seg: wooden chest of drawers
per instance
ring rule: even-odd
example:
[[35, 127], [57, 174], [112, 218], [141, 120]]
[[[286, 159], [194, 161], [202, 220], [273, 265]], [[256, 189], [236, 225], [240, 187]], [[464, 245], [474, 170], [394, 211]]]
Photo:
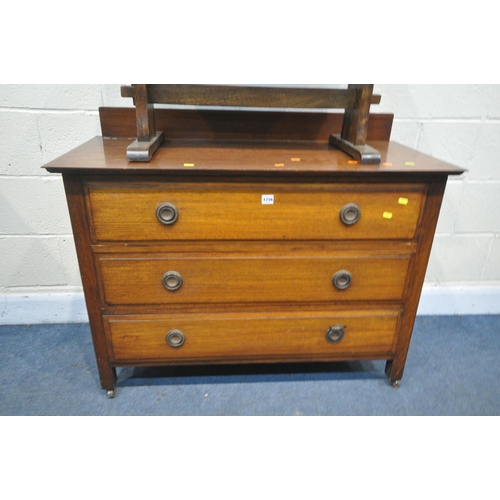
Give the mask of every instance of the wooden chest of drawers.
[[234, 141], [216, 137], [171, 138], [149, 164], [128, 164], [124, 156], [130, 138], [97, 138], [45, 166], [49, 171], [63, 174], [102, 387], [114, 395], [117, 366], [387, 359], [387, 375], [393, 386], [400, 384], [447, 176], [461, 170], [386, 140], [374, 143], [384, 159], [382, 165], [357, 165], [343, 153], [318, 140], [279, 141], [273, 140]]

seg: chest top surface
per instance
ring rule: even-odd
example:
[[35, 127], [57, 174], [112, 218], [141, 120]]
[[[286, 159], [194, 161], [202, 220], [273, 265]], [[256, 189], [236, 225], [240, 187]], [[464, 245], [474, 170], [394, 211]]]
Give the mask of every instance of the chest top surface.
[[215, 173], [266, 174], [278, 177], [288, 174], [338, 174], [380, 177], [386, 175], [430, 175], [434, 174], [451, 175], [460, 175], [464, 170], [394, 142], [386, 141], [373, 141], [372, 144], [381, 152], [382, 160], [381, 165], [363, 165], [354, 161], [341, 151], [320, 141], [261, 141], [197, 140], [181, 139], [167, 140], [149, 163], [132, 163], [127, 161], [124, 155], [131, 139], [96, 137], [84, 144], [47, 164], [44, 168], [53, 173], [138, 174], [172, 174], [190, 176]]

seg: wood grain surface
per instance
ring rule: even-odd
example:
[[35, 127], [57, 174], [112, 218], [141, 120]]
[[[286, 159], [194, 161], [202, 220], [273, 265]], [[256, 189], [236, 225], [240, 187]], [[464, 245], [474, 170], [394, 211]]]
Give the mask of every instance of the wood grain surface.
[[[252, 258], [219, 256], [188, 258], [173, 258], [157, 256], [130, 258], [122, 255], [114, 257], [101, 256], [98, 260], [104, 291], [104, 300], [107, 305], [151, 304], [186, 304], [227, 303], [334, 302], [372, 300], [402, 300], [410, 255], [374, 257], [367, 257], [350, 254], [341, 257], [307, 256], [300, 257], [279, 256], [257, 257]], [[182, 275], [183, 283], [181, 288], [172, 292], [163, 287], [162, 278], [170, 270]], [[336, 272], [348, 270], [352, 275], [352, 284], [347, 290], [339, 290], [333, 286], [332, 280]]]
[[[258, 86], [212, 85], [184, 84], [135, 84], [131, 86], [122, 86], [121, 91], [122, 97], [135, 97], [137, 93], [136, 87], [147, 87], [148, 93], [148, 102], [152, 103], [178, 105], [203, 106], [250, 107], [289, 108], [350, 108], [355, 106], [357, 102], [357, 94], [350, 86], [346, 89], [305, 88]], [[380, 96], [370, 96], [370, 103], [380, 103]]]
[[[255, 184], [161, 184], [121, 186], [103, 183], [90, 183], [88, 187], [89, 208], [96, 241], [118, 241], [233, 240], [361, 240], [405, 239], [414, 239], [426, 189], [425, 185], [320, 185], [303, 186], [267, 183]], [[163, 203], [170, 203], [178, 209], [178, 219], [173, 225], [164, 225], [156, 218], [156, 210]], [[347, 205], [353, 203], [361, 209], [361, 218], [354, 225], [345, 225], [340, 218], [340, 212]], [[262, 204], [265, 196], [272, 196], [272, 204]]]
[[[250, 141], [168, 140], [159, 148], [150, 163], [129, 163], [126, 159], [126, 150], [131, 141], [127, 139], [109, 139], [97, 137], [66, 154], [48, 163], [45, 167], [49, 172], [58, 173], [67, 172], [117, 175], [180, 175], [186, 180], [216, 173], [241, 177], [245, 175], [270, 175], [277, 179], [284, 179], [285, 175], [296, 174], [302, 176], [332, 175], [363, 179], [380, 179], [389, 174], [399, 174], [400, 178], [414, 174], [426, 175], [441, 174], [460, 175], [463, 170], [419, 152], [393, 142], [374, 141], [369, 143], [381, 153], [383, 162], [379, 165], [361, 165], [354, 162], [346, 154], [323, 142], [309, 141]], [[296, 157], [301, 161], [291, 161]]]
[[[174, 316], [142, 317], [105, 317], [114, 361], [157, 361], [161, 363], [193, 360], [200, 361], [217, 361], [228, 362], [232, 360], [249, 361], [274, 359], [279, 360], [349, 359], [370, 356], [370, 357], [391, 356], [399, 312], [388, 310], [362, 314], [352, 311], [334, 314], [330, 312], [320, 312], [306, 316], [298, 314], [281, 315], [275, 314], [247, 315], [243, 317], [236, 315]], [[331, 343], [326, 340], [326, 331], [333, 325], [345, 326], [345, 336], [339, 343]], [[166, 343], [166, 334], [173, 330], [181, 330], [185, 336], [185, 342], [181, 347], [173, 348]]]
[[[291, 140], [328, 142], [330, 135], [341, 132], [343, 117], [341, 113], [284, 112], [255, 111], [249, 112], [231, 110], [203, 110], [155, 109], [154, 114], [157, 130], [162, 130], [168, 139], [227, 140]], [[99, 108], [102, 135], [106, 137], [123, 138], [131, 138], [136, 136], [136, 115], [133, 108]], [[389, 141], [393, 122], [393, 114], [371, 114], [368, 123], [368, 140]]]
[[114, 389], [117, 379], [116, 369], [109, 365], [109, 346], [105, 336], [98, 291], [99, 287], [95, 261], [93, 256], [86, 213], [85, 200], [82, 183], [78, 177], [64, 176], [63, 180], [77, 253], [80, 274], [84, 291], [99, 376], [102, 388], [110, 390]]

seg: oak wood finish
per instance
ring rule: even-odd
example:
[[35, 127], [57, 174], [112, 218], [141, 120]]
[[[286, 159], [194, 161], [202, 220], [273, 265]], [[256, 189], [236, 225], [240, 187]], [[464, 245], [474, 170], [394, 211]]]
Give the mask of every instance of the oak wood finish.
[[[383, 159], [380, 165], [355, 164], [344, 153], [323, 142], [331, 120], [341, 126], [331, 115], [317, 120], [305, 115], [304, 128], [280, 115], [275, 123], [261, 113], [174, 112], [180, 118], [167, 142], [148, 164], [129, 164], [123, 156], [130, 141], [122, 136], [134, 122], [129, 110], [101, 111], [105, 131], [120, 138], [97, 138], [46, 165], [48, 171], [63, 174], [102, 388], [113, 389], [116, 383], [115, 366], [378, 359], [387, 360], [386, 372], [391, 383], [397, 384], [402, 376], [447, 176], [461, 174], [463, 170], [386, 140], [376, 142]], [[178, 220], [168, 227], [155, 218], [158, 205], [168, 202], [178, 207]], [[359, 221], [349, 227], [340, 221], [339, 212], [347, 203], [356, 203], [362, 209]], [[348, 270], [353, 278], [350, 288], [337, 290], [331, 280], [338, 270]], [[176, 290], [166, 290], [162, 278], [170, 270], [182, 275], [182, 285]], [[344, 338], [335, 344], [326, 340], [326, 330], [335, 325], [345, 326]], [[186, 341], [179, 347], [170, 347], [165, 338], [171, 330], [182, 330]], [[369, 119], [369, 125], [378, 122], [376, 133], [389, 129], [393, 117]], [[233, 135], [225, 120], [242, 120], [241, 128]], [[274, 205], [262, 205], [262, 195], [274, 194]], [[285, 141], [287, 130], [297, 135]], [[195, 139], [188, 137], [191, 125]]]
[[342, 129], [341, 138], [356, 146], [364, 145], [366, 143], [368, 126], [368, 122], [370, 107], [372, 101], [373, 89], [373, 85], [369, 85], [349, 84], [349, 90], [355, 93], [355, 99], [353, 103], [346, 107]]
[[134, 85], [134, 103], [136, 110], [137, 139], [141, 142], [149, 142], [156, 134], [156, 128], [154, 114], [154, 106], [149, 99], [147, 85], [141, 84]]
[[[98, 259], [103, 289], [103, 298], [106, 305], [196, 304], [253, 303], [266, 303], [339, 302], [381, 300], [402, 300], [410, 256], [406, 255], [377, 257], [367, 257], [354, 254], [330, 257], [309, 255], [298, 257], [283, 256], [255, 257], [231, 257], [215, 254], [208, 257], [174, 258], [152, 255], [147, 257], [103, 256]], [[182, 276], [183, 284], [177, 291], [169, 291], [163, 286], [162, 278], [168, 271], [174, 271]], [[352, 273], [352, 284], [348, 289], [338, 290], [332, 283], [333, 276], [342, 269]]]
[[[172, 141], [169, 148], [161, 147], [151, 162], [129, 164], [122, 155], [130, 142], [125, 139], [109, 139], [98, 137], [45, 165], [50, 173], [106, 174], [116, 180], [117, 173], [121, 178], [142, 175], [158, 177], [168, 175], [168, 181], [177, 179], [184, 181], [191, 180], [202, 183], [221, 179], [215, 174], [226, 175], [226, 181], [251, 180], [251, 176], [257, 176], [258, 183], [269, 179], [277, 182], [316, 181], [362, 182], [397, 181], [404, 183], [417, 181], [428, 182], [435, 174], [461, 175], [462, 171], [446, 163], [393, 142], [374, 141], [382, 156], [382, 165], [364, 165], [354, 162], [342, 152], [315, 141], [244, 141], [178, 140]], [[300, 158], [301, 162], [292, 162], [291, 158]], [[195, 167], [185, 167], [186, 163]]]
[[136, 114], [137, 140], [127, 147], [127, 158], [131, 161], [149, 161], [155, 152], [164, 140], [164, 132], [157, 132], [154, 111], [154, 105], [149, 98], [149, 90], [147, 85], [143, 84], [136, 84], [133, 89], [134, 102]]
[[100, 302], [96, 291], [99, 286], [89, 235], [82, 185], [79, 178], [66, 174], [63, 179], [71, 222], [76, 246], [80, 272], [89, 318], [97, 364], [102, 388], [109, 390], [115, 389], [117, 377], [115, 368], [111, 367], [109, 357], [108, 344], [105, 337], [103, 322], [100, 311]]
[[[251, 107], [270, 108], [294, 108], [343, 109], [356, 107], [359, 97], [356, 86], [351, 86], [347, 89], [297, 88], [213, 85], [178, 84], [136, 84], [132, 86], [121, 86], [121, 97], [136, 97], [137, 87], [147, 87], [148, 102], [162, 104], [201, 106]], [[370, 96], [370, 104], [379, 104], [381, 99], [380, 95]]]
[[401, 332], [396, 350], [396, 356], [388, 361], [386, 367], [386, 373], [390, 381], [394, 382], [402, 379], [408, 351], [424, 280], [438, 219], [446, 184], [446, 177], [442, 176], [437, 178], [430, 186], [428, 197], [423, 216], [422, 226], [416, 258], [413, 262], [413, 268], [410, 272], [411, 279], [407, 285], [405, 301], [405, 310], [402, 319]]
[[[321, 184], [307, 185], [263, 183], [228, 184], [224, 183], [153, 183], [149, 185], [123, 182], [118, 188], [114, 182], [88, 183], [88, 200], [95, 242], [128, 241], [223, 240], [347, 240], [414, 239], [427, 188], [425, 184], [387, 186], [383, 184]], [[172, 225], [164, 225], [156, 218], [156, 210], [163, 202], [177, 207], [178, 219]], [[341, 221], [340, 214], [345, 205], [356, 203], [361, 211], [361, 217], [355, 224], [347, 225]], [[261, 205], [262, 195], [270, 194], [274, 195], [274, 205]], [[387, 219], [383, 217], [384, 212], [390, 212], [393, 218]], [[399, 202], [402, 198], [408, 202], [405, 206]]]
[[[203, 109], [191, 110], [163, 109], [154, 109], [156, 128], [163, 131], [167, 139], [248, 140], [286, 140], [327, 142], [331, 134], [341, 134], [343, 115], [339, 113], [287, 112], [251, 111], [251, 113], [237, 110], [217, 110]], [[108, 137], [130, 139], [136, 135], [136, 116], [134, 108], [116, 108], [100, 107], [99, 111], [102, 135]], [[393, 114], [370, 114], [368, 122], [367, 141], [389, 141], [393, 119]]]
[[130, 87], [122, 87], [122, 97], [134, 97], [138, 135], [137, 139], [127, 150], [127, 160], [148, 162], [163, 139], [163, 132], [153, 139], [156, 132], [153, 108], [155, 103], [179, 105], [236, 107], [283, 108], [340, 108], [345, 110], [342, 130], [340, 137], [330, 136], [330, 143], [364, 164], [380, 164], [380, 154], [373, 148], [366, 145], [369, 113], [371, 104], [380, 102], [380, 96], [373, 96], [373, 84], [350, 84], [347, 89], [331, 89], [260, 87], [212, 85], [176, 84], [135, 84]]
[[[154, 362], [175, 362], [202, 361], [209, 362], [234, 360], [259, 362], [273, 360], [288, 359], [307, 361], [326, 359], [343, 359], [357, 355], [361, 358], [368, 356], [379, 357], [393, 355], [395, 334], [399, 310], [374, 311], [369, 314], [352, 311], [346, 311], [335, 314], [325, 311], [307, 315], [294, 314], [264, 315], [224, 315], [218, 314], [173, 316], [133, 317], [105, 317], [113, 361], [140, 360]], [[181, 330], [187, 338], [181, 347], [172, 347], [166, 343], [166, 334], [173, 330]], [[346, 334], [341, 342], [333, 343], [326, 340], [326, 332], [333, 325], [343, 326]]]
[[357, 84], [355, 85], [349, 85], [349, 90], [355, 93], [355, 100], [354, 104], [346, 108], [342, 127], [342, 131], [340, 135], [332, 134], [329, 140], [329, 144], [337, 147], [356, 160], [363, 164], [379, 164], [381, 160], [381, 156], [378, 150], [366, 144], [370, 106], [372, 99], [373, 89], [373, 85], [364, 84], [362, 85]]

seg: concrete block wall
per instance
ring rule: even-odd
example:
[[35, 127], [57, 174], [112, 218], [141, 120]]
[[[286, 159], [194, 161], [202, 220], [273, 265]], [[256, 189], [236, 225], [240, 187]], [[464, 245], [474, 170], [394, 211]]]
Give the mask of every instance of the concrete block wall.
[[[0, 319], [0, 323], [27, 323], [39, 321], [86, 321], [86, 315], [71, 228], [60, 176], [47, 174], [40, 166], [100, 133], [98, 106], [131, 106], [130, 101], [120, 97], [119, 85], [6, 85], [0, 85]], [[374, 90], [382, 95], [382, 103], [372, 111], [395, 113], [395, 120], [392, 139], [438, 158], [468, 169], [466, 174], [449, 180], [429, 266], [420, 310], [422, 314], [500, 313], [500, 85], [376, 85]]]
[[500, 85], [379, 85], [378, 90], [385, 98], [380, 108], [388, 111], [393, 110], [396, 116], [393, 139], [438, 158], [468, 169], [464, 175], [449, 179], [426, 278], [426, 286], [485, 287], [493, 290], [500, 285]]

